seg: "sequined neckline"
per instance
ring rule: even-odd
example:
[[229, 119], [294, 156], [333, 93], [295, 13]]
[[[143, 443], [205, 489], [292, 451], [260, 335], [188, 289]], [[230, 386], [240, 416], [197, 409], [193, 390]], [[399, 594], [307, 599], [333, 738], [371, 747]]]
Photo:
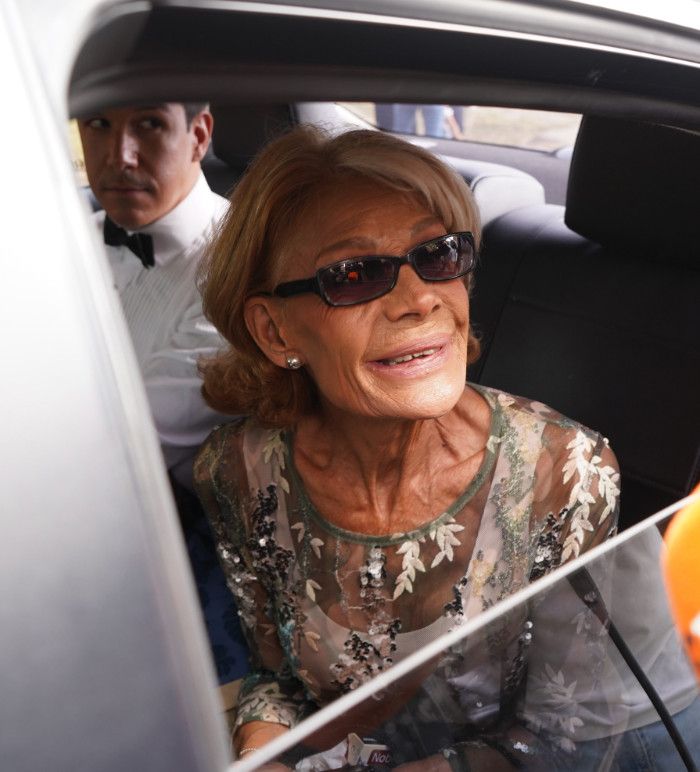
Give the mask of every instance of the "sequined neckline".
[[293, 460], [292, 445], [293, 432], [285, 429], [283, 436], [288, 464], [288, 472], [294, 483], [293, 489], [297, 492], [301, 506], [305, 513], [322, 528], [335, 537], [349, 542], [387, 546], [423, 537], [431, 530], [454, 517], [462, 509], [481, 487], [492, 468], [496, 457], [496, 443], [493, 438], [500, 439], [502, 426], [502, 408], [492, 397], [488, 390], [476, 384], [467, 384], [473, 388], [485, 399], [491, 410], [491, 420], [484, 458], [476, 474], [462, 494], [440, 515], [411, 531], [386, 535], [366, 534], [345, 529], [332, 523], [320, 514], [309, 498], [304, 485], [297, 471]]

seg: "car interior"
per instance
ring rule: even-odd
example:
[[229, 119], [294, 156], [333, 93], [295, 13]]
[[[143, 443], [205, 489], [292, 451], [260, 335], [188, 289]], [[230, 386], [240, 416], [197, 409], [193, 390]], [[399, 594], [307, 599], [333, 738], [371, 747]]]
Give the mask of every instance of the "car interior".
[[[550, 203], [542, 182], [520, 168], [468, 157], [470, 148], [449, 140], [439, 140], [439, 156], [461, 174], [473, 190], [482, 216], [483, 242], [472, 300], [472, 321], [481, 338], [482, 355], [469, 371], [470, 380], [540, 400], [608, 437], [621, 465], [623, 495], [619, 528], [626, 528], [691, 492], [700, 474], [700, 420], [692, 402], [700, 387], [700, 278], [693, 252], [700, 230], [692, 198], [700, 166], [700, 135], [684, 129], [592, 114], [583, 119], [570, 163], [562, 158], [556, 172], [540, 172], [545, 183], [568, 178], [565, 204]], [[311, 121], [337, 131], [354, 127], [328, 104], [211, 104], [215, 125], [212, 145], [202, 167], [212, 189], [227, 196], [263, 143], [297, 123]], [[511, 148], [511, 158], [535, 159], [546, 154]], [[481, 158], [501, 149], [480, 145]]]
[[[311, 120], [338, 131], [346, 121], [327, 99], [435, 102], [436, 87], [442, 102], [573, 110], [584, 114], [567, 181], [569, 158], [522, 150], [437, 139], [433, 148], [466, 178], [474, 191], [482, 213], [484, 236], [472, 305], [473, 322], [481, 335], [484, 354], [468, 375], [472, 380], [538, 399], [608, 436], [623, 471], [621, 526], [625, 528], [689, 492], [700, 475], [700, 413], [692, 404], [700, 388], [700, 306], [697, 302], [700, 276], [693, 250], [699, 228], [694, 203], [699, 171], [698, 103], [693, 71], [669, 58], [637, 58], [618, 49], [597, 50], [456, 28], [442, 30], [403, 23], [374, 25], [358, 14], [281, 14], [265, 4], [241, 13], [224, 6], [207, 9], [182, 4], [157, 6], [106, 18], [81, 49], [73, 70], [69, 102], [73, 115], [101, 104], [171, 96], [210, 100], [216, 123], [212, 149], [203, 167], [216, 192], [227, 193], [265, 140], [298, 121]], [[657, 38], [680, 58], [693, 44], [670, 28]], [[537, 14], [520, 18], [519, 32], [538, 26]], [[617, 20], [604, 29], [625, 38], [624, 22]], [[278, 40], [274, 50], [261, 51], [256, 40]], [[434, 14], [449, 19], [450, 7], [437, 5]], [[421, 50], [420, 68], [412, 53]]]
[[583, 423], [597, 426], [612, 442], [622, 469], [621, 527], [628, 526], [690, 492], [700, 474], [700, 426], [694, 402], [700, 386], [700, 307], [697, 302], [700, 280], [693, 254], [700, 228], [691, 204], [700, 160], [700, 135], [668, 127], [592, 115], [584, 117], [574, 150], [565, 207], [538, 205], [509, 212], [487, 226], [472, 312], [483, 334], [484, 351], [472, 377], [516, 393], [533, 394]]
[[628, 528], [690, 493], [700, 479], [700, 277], [697, 191], [700, 184], [700, 115], [696, 67], [684, 66], [680, 59], [693, 56], [693, 40], [669, 26], [655, 40], [668, 54], [645, 57], [632, 41], [628, 50], [618, 44], [634, 34], [620, 17], [610, 19], [609, 45], [586, 47], [542, 34], [545, 15], [513, 11], [504, 34], [479, 25], [478, 6], [470, 25], [459, 24], [459, 10], [444, 1], [431, 9], [439, 24], [422, 24], [420, 9], [408, 5], [399, 21], [394, 3], [377, 3], [378, 22], [355, 12], [314, 14], [300, 2], [290, 2], [286, 11], [273, 4], [123, 4], [120, 12], [100, 16], [77, 54], [67, 97], [72, 118], [104, 106], [156, 101], [209, 101], [215, 121], [213, 142], [202, 168], [213, 190], [228, 195], [264, 142], [297, 123], [311, 121], [335, 132], [365, 124], [337, 105], [342, 101], [506, 106], [580, 113], [583, 117], [572, 153], [539, 153], [511, 147], [438, 139], [430, 147], [465, 178], [475, 195], [482, 216], [483, 240], [471, 300], [471, 319], [482, 343], [481, 357], [468, 371], [469, 380], [541, 401], [609, 438], [622, 472], [620, 529]]
[[[481, 336], [482, 356], [469, 373], [470, 380], [539, 399], [588, 426], [596, 426], [610, 441], [621, 462], [623, 495], [620, 525], [623, 529], [690, 493], [700, 474], [700, 422], [692, 404], [700, 386], [700, 306], [697, 302], [700, 277], [693, 257], [700, 230], [692, 198], [700, 166], [700, 135], [688, 130], [590, 114], [583, 120], [574, 149], [564, 206], [545, 202], [544, 186], [519, 168], [443, 153], [439, 155], [462, 175], [473, 190], [482, 216], [484, 239], [472, 300], [472, 319]], [[266, 139], [306, 118], [320, 122], [320, 115], [302, 105], [213, 105], [216, 126], [212, 151], [203, 166], [212, 188], [226, 195]], [[446, 150], [457, 143], [441, 141]], [[520, 156], [534, 155], [513, 149]]]

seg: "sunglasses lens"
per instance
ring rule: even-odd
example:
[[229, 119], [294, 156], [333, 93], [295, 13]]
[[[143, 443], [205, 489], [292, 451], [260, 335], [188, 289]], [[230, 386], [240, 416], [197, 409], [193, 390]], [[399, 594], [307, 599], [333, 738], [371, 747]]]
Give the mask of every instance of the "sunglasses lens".
[[330, 266], [321, 272], [320, 280], [323, 291], [330, 302], [337, 306], [350, 305], [367, 301], [380, 296], [388, 291], [393, 284], [395, 268], [391, 260], [380, 258], [366, 258], [361, 260], [347, 261]]
[[458, 234], [446, 236], [426, 244], [415, 250], [413, 257], [416, 270], [423, 279], [429, 281], [437, 281], [453, 279], [465, 274], [472, 269], [474, 262], [474, 250], [470, 239], [465, 235]]
[[[400, 265], [406, 262], [405, 258], [373, 256], [338, 262], [318, 271], [317, 276], [325, 301], [334, 306], [347, 306], [369, 301], [388, 293], [395, 284]], [[469, 234], [458, 233], [441, 237], [415, 248], [410, 254], [409, 259], [419, 276], [426, 281], [445, 281], [464, 275], [473, 269], [475, 259], [473, 243]]]

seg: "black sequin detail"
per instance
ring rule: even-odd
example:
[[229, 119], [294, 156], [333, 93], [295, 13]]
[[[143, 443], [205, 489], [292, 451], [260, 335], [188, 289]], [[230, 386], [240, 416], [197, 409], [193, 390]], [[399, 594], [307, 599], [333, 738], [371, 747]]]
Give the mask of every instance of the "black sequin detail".
[[252, 533], [245, 542], [250, 553], [253, 565], [259, 576], [263, 578], [269, 591], [275, 588], [284, 588], [287, 584], [290, 569], [294, 556], [291, 551], [279, 546], [276, 541], [276, 521], [274, 517], [278, 507], [278, 502], [276, 486], [270, 484], [266, 490], [266, 494], [259, 490], [256, 497], [257, 505], [251, 515]]
[[568, 510], [564, 507], [556, 517], [551, 512], [547, 516], [544, 527], [537, 542], [533, 566], [530, 573], [530, 580], [533, 581], [545, 575], [561, 564], [563, 548], [561, 541], [561, 535]]

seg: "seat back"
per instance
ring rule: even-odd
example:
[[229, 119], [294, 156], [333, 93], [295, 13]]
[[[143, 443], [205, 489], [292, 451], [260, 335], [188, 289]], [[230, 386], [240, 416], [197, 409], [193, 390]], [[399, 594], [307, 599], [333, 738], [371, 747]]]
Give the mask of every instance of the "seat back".
[[211, 147], [202, 162], [202, 169], [212, 190], [224, 196], [228, 196], [235, 184], [243, 173], [252, 159], [267, 141], [294, 125], [295, 119], [291, 106], [286, 104], [268, 105], [212, 105], [211, 110], [214, 120], [214, 128]]
[[545, 203], [545, 191], [543, 185], [531, 175], [509, 166], [482, 161], [465, 159], [454, 156], [441, 155], [440, 158], [464, 178], [473, 193], [480, 212], [482, 228], [505, 213], [527, 206]]
[[572, 161], [566, 208], [546, 205], [522, 208], [498, 218], [485, 229], [484, 246], [472, 306], [472, 319], [483, 340], [483, 356], [470, 372], [471, 379], [540, 400], [608, 436], [622, 469], [622, 528], [687, 494], [700, 475], [700, 225], [696, 195], [700, 182], [700, 135], [684, 130], [588, 116], [582, 123]]
[[[236, 105], [211, 105], [214, 122], [214, 129], [212, 145], [201, 165], [212, 190], [227, 197], [249, 163], [266, 142], [296, 124], [297, 118], [293, 105]], [[441, 156], [443, 160], [462, 176], [473, 191], [480, 209], [483, 223], [487, 223], [506, 212], [519, 207], [545, 202], [543, 185], [530, 175], [511, 167], [487, 162], [468, 160], [454, 156]], [[332, 131], [357, 128], [349, 124], [334, 124], [322, 119], [328, 114], [324, 112], [319, 115], [321, 125]], [[308, 110], [302, 113], [310, 118]]]

